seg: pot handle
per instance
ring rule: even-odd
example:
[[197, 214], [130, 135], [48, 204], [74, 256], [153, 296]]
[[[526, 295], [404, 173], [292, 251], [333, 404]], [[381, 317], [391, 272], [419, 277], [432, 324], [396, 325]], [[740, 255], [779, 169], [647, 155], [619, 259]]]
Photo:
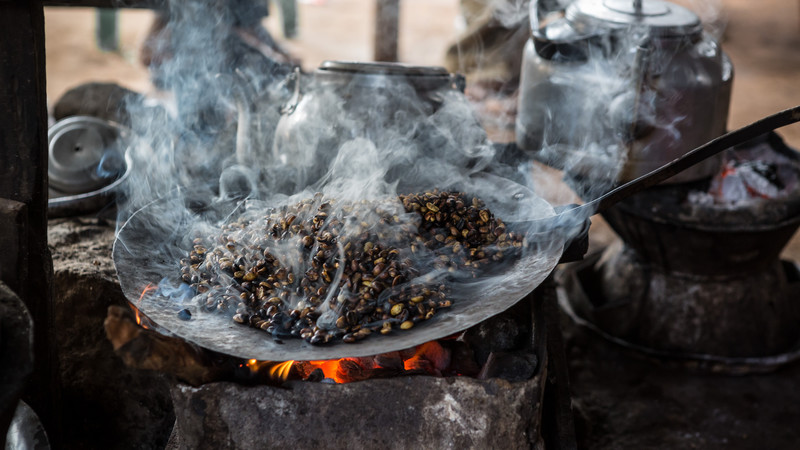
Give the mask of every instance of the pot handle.
[[782, 127], [795, 123], [800, 122], [800, 105], [768, 116], [746, 126], [718, 137], [707, 143], [702, 145], [667, 164], [645, 175], [626, 183], [582, 206], [596, 207], [596, 212], [602, 212], [617, 203], [639, 192], [662, 182], [726, 149], [739, 145]]
[[287, 77], [286, 84], [293, 83], [293, 92], [292, 96], [285, 105], [282, 106], [280, 112], [283, 115], [291, 115], [296, 109], [302, 97], [300, 90], [300, 81], [301, 79], [299, 67], [295, 67], [294, 71]]

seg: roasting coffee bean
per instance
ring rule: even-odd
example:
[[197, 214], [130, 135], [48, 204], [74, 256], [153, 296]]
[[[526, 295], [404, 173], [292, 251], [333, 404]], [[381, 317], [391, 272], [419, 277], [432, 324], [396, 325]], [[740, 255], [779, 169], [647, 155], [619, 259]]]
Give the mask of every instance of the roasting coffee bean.
[[[474, 277], [524, 248], [525, 241], [514, 234], [478, 200], [457, 192], [433, 192], [398, 196], [401, 206], [391, 201], [360, 202], [337, 204], [318, 195], [294, 205], [267, 211], [263, 218], [238, 219], [225, 225], [218, 234], [194, 239], [190, 253], [181, 260], [180, 275], [197, 293], [204, 293], [200, 305], [208, 310], [234, 310], [233, 321], [265, 331], [275, 339], [297, 337], [316, 345], [338, 340], [350, 343], [366, 338], [374, 332], [386, 335], [398, 330], [408, 330], [419, 322], [433, 318], [438, 312], [451, 306], [446, 282], [434, 283], [424, 277], [426, 263], [458, 276]], [[191, 319], [189, 311], [179, 313]]]

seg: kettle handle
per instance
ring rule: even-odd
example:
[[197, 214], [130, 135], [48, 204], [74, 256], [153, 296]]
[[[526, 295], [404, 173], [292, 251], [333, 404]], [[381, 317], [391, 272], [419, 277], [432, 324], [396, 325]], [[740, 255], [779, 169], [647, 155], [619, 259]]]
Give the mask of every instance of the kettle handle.
[[538, 29], [543, 21], [552, 13], [557, 12], [562, 14], [565, 12], [565, 8], [561, 4], [560, 0], [533, 0], [530, 5], [530, 22], [532, 31]]
[[283, 115], [291, 115], [296, 109], [302, 97], [300, 89], [301, 79], [299, 67], [295, 67], [294, 71], [288, 75], [285, 81], [287, 85], [293, 82], [293, 93], [291, 98], [281, 108], [280, 113]]

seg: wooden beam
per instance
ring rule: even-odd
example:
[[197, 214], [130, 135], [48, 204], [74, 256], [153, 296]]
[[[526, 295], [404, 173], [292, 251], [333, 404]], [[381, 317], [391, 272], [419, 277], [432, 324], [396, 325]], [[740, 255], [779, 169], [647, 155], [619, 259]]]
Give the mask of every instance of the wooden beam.
[[0, 249], [4, 249], [0, 254], [0, 282], [6, 283], [11, 290], [16, 292], [20, 289], [22, 282], [26, 276], [28, 263], [26, 253], [22, 251], [27, 246], [28, 214], [26, 204], [18, 201], [0, 198]]
[[17, 243], [17, 252], [27, 258], [27, 265], [15, 271], [15, 279], [9, 282], [30, 312], [34, 325], [34, 372], [25, 398], [40, 417], [48, 431], [57, 441], [60, 430], [56, 422], [58, 394], [53, 322], [52, 285], [52, 262], [47, 246], [47, 122], [45, 76], [44, 16], [41, 0], [0, 0], [0, 197], [25, 204], [26, 217], [18, 219], [26, 223], [26, 233]]

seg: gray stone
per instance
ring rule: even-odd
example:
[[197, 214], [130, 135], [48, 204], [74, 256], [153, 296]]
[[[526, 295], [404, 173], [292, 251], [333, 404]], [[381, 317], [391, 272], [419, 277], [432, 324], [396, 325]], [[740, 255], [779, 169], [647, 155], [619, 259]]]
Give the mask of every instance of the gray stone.
[[510, 383], [500, 379], [480, 380], [464, 377], [438, 378], [423, 376], [376, 379], [342, 385], [291, 381], [283, 388], [264, 386], [247, 387], [225, 382], [207, 384], [197, 388], [186, 385], [173, 385], [172, 394], [176, 410], [181, 449], [261, 449], [274, 448], [383, 449], [420, 448], [443, 449], [481, 448], [527, 449], [538, 446], [541, 411], [542, 374], [524, 382]]
[[127, 305], [116, 278], [111, 252], [114, 235], [114, 225], [100, 219], [83, 218], [50, 221], [48, 235], [54, 262], [55, 318], [58, 359], [62, 397], [61, 420], [64, 431], [64, 448], [145, 449], [162, 449], [167, 442], [174, 420], [167, 382], [160, 373], [128, 369], [115, 354], [105, 335], [103, 324], [109, 305]]
[[8, 427], [18, 403], [26, 380], [33, 370], [33, 342], [32, 319], [23, 301], [0, 280], [0, 444], [2, 444]]

